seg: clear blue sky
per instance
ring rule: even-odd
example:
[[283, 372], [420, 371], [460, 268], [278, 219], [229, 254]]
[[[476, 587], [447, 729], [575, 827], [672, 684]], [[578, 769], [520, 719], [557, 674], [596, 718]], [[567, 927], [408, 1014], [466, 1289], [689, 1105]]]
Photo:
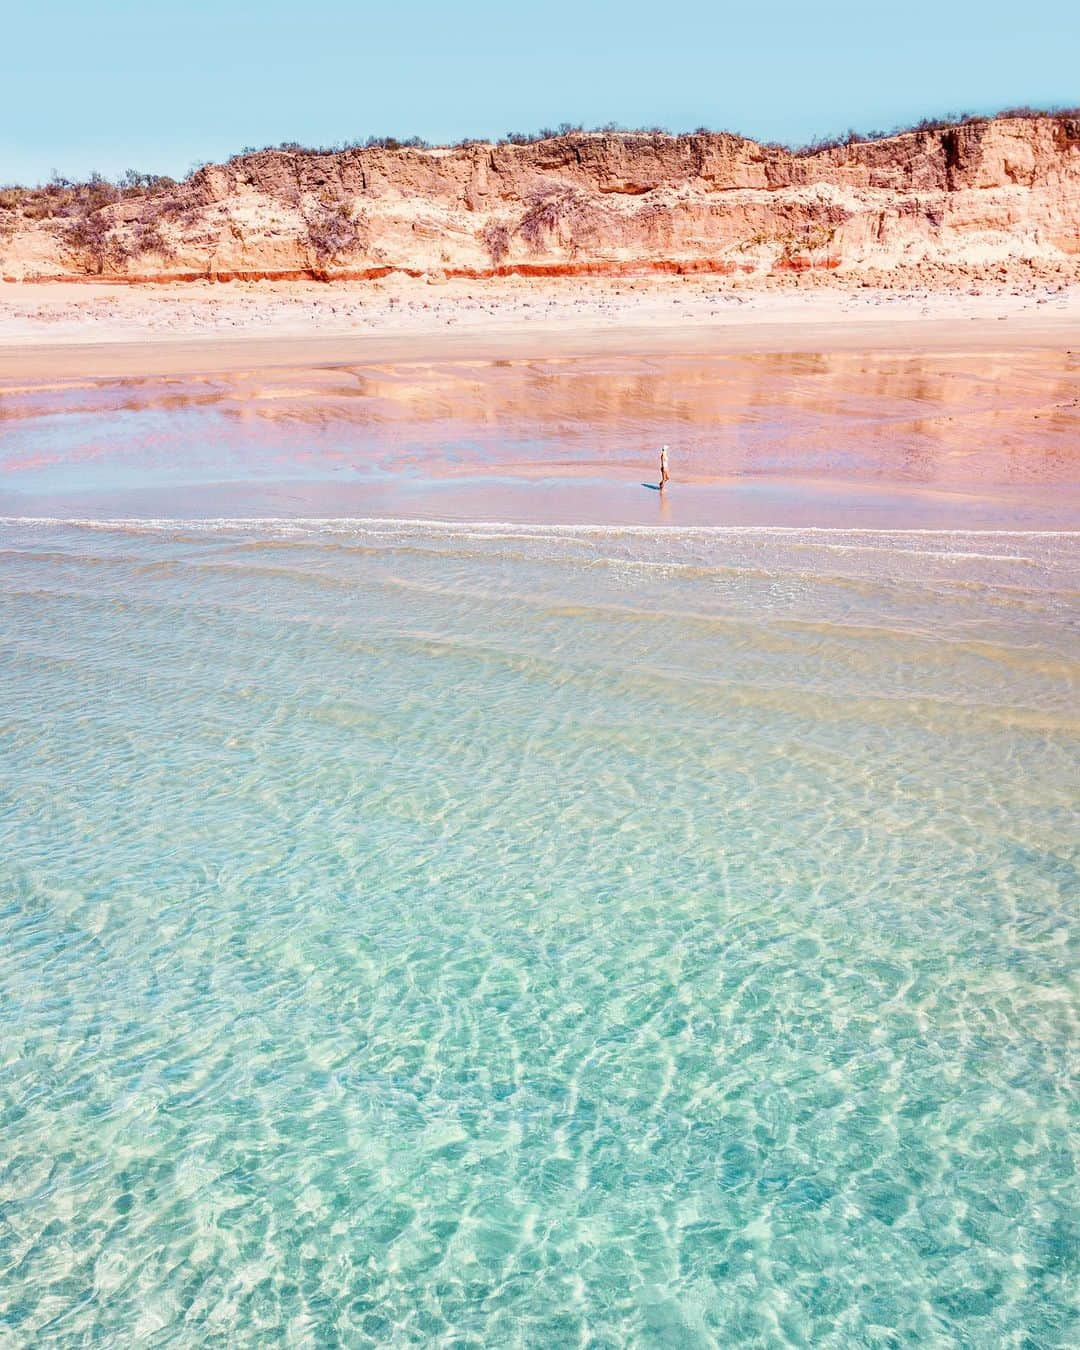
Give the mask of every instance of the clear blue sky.
[[374, 134], [419, 135], [436, 142], [569, 122], [695, 127], [704, 124], [768, 139], [800, 141], [845, 129], [887, 127], [955, 110], [992, 111], [1002, 105], [1080, 103], [1080, 19], [1076, 1], [912, 0], [899, 5], [841, 0], [729, 4], [719, 0], [686, 0], [681, 4], [555, 0], [529, 5], [493, 0], [282, 3], [278, 0], [7, 0], [0, 47], [0, 182], [43, 180], [54, 169], [73, 176], [95, 168], [110, 175], [129, 167], [181, 175], [196, 161], [219, 159], [245, 146], [292, 140], [319, 145]]

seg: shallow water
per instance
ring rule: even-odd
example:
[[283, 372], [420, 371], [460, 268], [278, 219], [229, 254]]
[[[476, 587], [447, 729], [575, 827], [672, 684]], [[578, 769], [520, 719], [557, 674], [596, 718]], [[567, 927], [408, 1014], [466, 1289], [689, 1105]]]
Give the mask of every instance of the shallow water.
[[[370, 365], [276, 367], [215, 375], [64, 381], [0, 387], [0, 514], [60, 516], [419, 516], [679, 525], [726, 524], [1076, 528], [1080, 523], [1080, 356], [1067, 350], [997, 353], [806, 353], [422, 362]], [[655, 482], [658, 445], [672, 443], [673, 490], [662, 500], [641, 485]]]
[[0, 1130], [0, 1325], [15, 1344], [890, 1345], [1064, 1346], [1078, 1341], [1076, 1092], [1077, 704], [1080, 536], [1070, 534], [556, 528], [355, 522], [22, 522], [0, 525]]

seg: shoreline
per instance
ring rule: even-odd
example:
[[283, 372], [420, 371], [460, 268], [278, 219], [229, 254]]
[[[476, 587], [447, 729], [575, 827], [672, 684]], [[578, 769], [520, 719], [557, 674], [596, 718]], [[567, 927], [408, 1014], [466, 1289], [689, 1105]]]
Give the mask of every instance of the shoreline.
[[[367, 517], [562, 524], [824, 528], [1061, 529], [1080, 524], [1080, 289], [871, 292], [834, 286], [718, 290], [689, 277], [631, 284], [465, 285], [186, 287], [161, 290], [64, 287], [0, 289], [0, 513], [6, 516]], [[673, 488], [658, 501], [650, 446], [670, 442], [675, 447]]]
[[1080, 501], [1044, 490], [932, 489], [920, 485], [775, 477], [674, 484], [663, 497], [637, 474], [618, 471], [603, 479], [521, 479], [504, 474], [465, 479], [431, 477], [396, 481], [277, 481], [150, 486], [118, 492], [57, 494], [41, 497], [0, 491], [0, 524], [71, 522], [96, 527], [110, 521], [135, 526], [160, 522], [193, 527], [259, 525], [312, 526], [372, 522], [456, 529], [561, 530], [567, 532], [651, 530], [860, 534], [1066, 536], [1080, 535]]
[[890, 538], [1080, 539], [1080, 522], [1074, 529], [1050, 525], [1029, 528], [978, 526], [818, 525], [709, 523], [697, 524], [566, 521], [381, 515], [301, 516], [280, 515], [198, 516], [105, 515], [97, 516], [0, 514], [0, 528], [21, 526], [64, 527], [104, 532], [151, 532], [184, 529], [196, 531], [257, 531], [281, 529], [345, 534], [349, 528], [394, 527], [432, 531], [525, 534], [533, 532], [553, 538], [597, 535], [746, 536], [790, 536], [794, 538], [821, 535], [839, 539], [866, 536]]

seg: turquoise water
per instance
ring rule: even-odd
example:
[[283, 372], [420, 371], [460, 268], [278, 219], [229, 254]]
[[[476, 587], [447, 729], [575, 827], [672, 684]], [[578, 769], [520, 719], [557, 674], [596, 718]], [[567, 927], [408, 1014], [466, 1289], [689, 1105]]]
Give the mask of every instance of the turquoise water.
[[362, 522], [7, 523], [0, 527], [0, 1344], [587, 1346], [876, 1345], [1067, 1346], [1080, 1340], [1077, 1316], [1076, 718], [1080, 536], [724, 530], [603, 530]]

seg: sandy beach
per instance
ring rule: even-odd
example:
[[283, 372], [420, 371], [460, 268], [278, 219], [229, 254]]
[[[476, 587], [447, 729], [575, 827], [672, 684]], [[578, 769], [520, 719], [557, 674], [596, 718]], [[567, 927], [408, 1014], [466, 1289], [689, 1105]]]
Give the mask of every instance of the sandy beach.
[[935, 291], [900, 285], [886, 287], [811, 277], [775, 279], [752, 286], [690, 276], [545, 281], [517, 278], [481, 283], [453, 279], [436, 285], [406, 277], [359, 283], [256, 282], [123, 285], [68, 282], [0, 285], [0, 379], [187, 373], [308, 362], [317, 364], [376, 358], [401, 360], [459, 356], [476, 358], [666, 352], [904, 350], [973, 350], [1071, 346], [1080, 343], [1080, 287], [1018, 280], [1013, 276]]
[[[0, 287], [0, 438], [5, 512], [177, 514], [368, 514], [626, 522], [1072, 526], [1080, 517], [1079, 289], [1009, 284], [934, 292], [795, 281], [748, 289], [688, 277], [626, 281], [389, 282], [334, 286], [304, 283], [148, 286], [49, 284]], [[674, 443], [677, 488], [658, 504], [648, 492], [656, 444]]]

